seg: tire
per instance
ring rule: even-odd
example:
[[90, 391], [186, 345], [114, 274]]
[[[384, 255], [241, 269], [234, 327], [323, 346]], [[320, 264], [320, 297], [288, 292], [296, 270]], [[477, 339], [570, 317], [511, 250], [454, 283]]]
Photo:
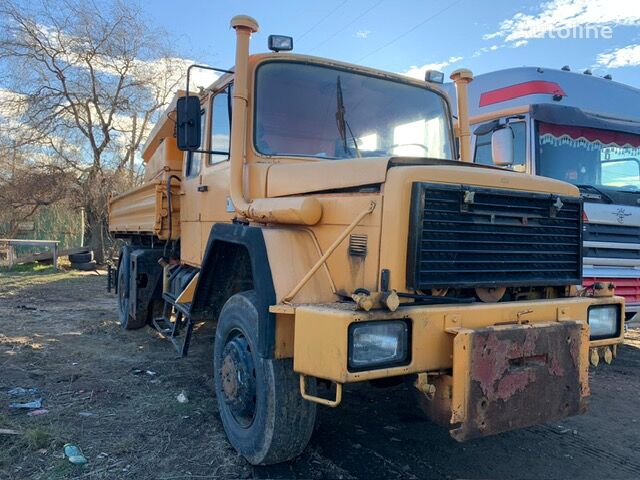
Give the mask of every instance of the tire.
[[93, 253], [94, 252], [91, 251], [87, 252], [74, 254], [70, 254], [68, 257], [70, 262], [73, 263], [79, 263], [77, 264], [91, 262], [93, 259]]
[[120, 253], [117, 275], [118, 307], [118, 314], [121, 327], [126, 330], [132, 330], [144, 327], [146, 323], [146, 317], [138, 318], [133, 318], [130, 314], [130, 247], [124, 246]]
[[[222, 308], [216, 329], [214, 351], [214, 383], [219, 411], [226, 434], [233, 447], [253, 465], [267, 465], [287, 461], [299, 455], [305, 448], [312, 434], [316, 416], [316, 404], [302, 399], [299, 389], [299, 376], [293, 372], [293, 359], [264, 359], [257, 354], [258, 304], [256, 291], [246, 291], [232, 296]], [[312, 394], [315, 390], [315, 384], [308, 387]]]
[[97, 266], [95, 261], [90, 261], [88, 262], [77, 263], [73, 262], [71, 264], [71, 268], [74, 269], [84, 271], [91, 271], [96, 270]]

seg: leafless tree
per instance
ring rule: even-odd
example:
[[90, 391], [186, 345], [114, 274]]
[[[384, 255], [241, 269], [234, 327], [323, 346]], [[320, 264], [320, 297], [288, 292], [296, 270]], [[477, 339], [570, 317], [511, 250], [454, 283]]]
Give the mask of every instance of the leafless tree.
[[0, 70], [6, 74], [2, 86], [12, 94], [10, 101], [17, 114], [4, 121], [25, 132], [30, 150], [38, 152], [26, 163], [47, 165], [45, 172], [62, 171], [75, 183], [79, 205], [86, 209], [89, 240], [98, 261], [102, 261], [106, 235], [107, 201], [109, 194], [131, 187], [135, 180], [135, 162], [142, 143], [157, 116], [182, 81], [184, 62], [168, 54], [165, 34], [150, 27], [138, 10], [120, 1], [46, 0], [22, 1], [0, 0]]

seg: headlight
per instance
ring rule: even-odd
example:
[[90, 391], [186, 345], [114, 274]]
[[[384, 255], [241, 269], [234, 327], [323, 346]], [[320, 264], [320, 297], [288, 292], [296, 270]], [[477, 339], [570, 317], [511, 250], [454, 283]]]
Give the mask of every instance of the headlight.
[[608, 338], [613, 338], [619, 336], [620, 332], [620, 310], [619, 305], [598, 305], [590, 307], [588, 311], [588, 321], [590, 328], [590, 340]]
[[383, 368], [407, 363], [409, 359], [409, 324], [404, 321], [372, 321], [374, 322], [352, 323], [349, 328], [349, 370], [357, 370]]

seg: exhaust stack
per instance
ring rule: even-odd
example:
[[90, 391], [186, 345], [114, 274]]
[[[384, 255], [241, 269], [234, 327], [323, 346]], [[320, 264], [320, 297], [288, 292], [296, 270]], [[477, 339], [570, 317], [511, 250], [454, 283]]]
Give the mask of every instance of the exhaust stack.
[[470, 138], [470, 131], [468, 107], [468, 85], [473, 79], [473, 74], [470, 70], [464, 69], [460, 69], [455, 71], [451, 74], [450, 79], [455, 83], [457, 100], [458, 120], [457, 132], [460, 143], [460, 159], [464, 162], [472, 162]]

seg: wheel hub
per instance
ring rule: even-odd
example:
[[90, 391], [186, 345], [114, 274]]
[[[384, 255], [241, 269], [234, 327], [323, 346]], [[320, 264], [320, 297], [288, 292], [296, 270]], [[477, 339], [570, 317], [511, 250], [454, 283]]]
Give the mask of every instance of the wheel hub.
[[244, 426], [248, 426], [254, 417], [256, 398], [256, 383], [254, 362], [250, 346], [245, 336], [240, 334], [228, 340], [223, 350], [223, 361], [220, 369], [221, 385], [225, 403], [238, 423]]

